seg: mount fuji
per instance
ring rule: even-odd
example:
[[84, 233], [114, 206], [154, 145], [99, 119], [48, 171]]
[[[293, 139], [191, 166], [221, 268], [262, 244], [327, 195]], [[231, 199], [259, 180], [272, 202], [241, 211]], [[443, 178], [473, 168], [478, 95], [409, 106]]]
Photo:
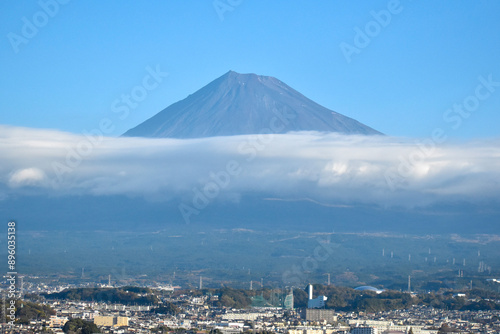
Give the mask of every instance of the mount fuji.
[[241, 74], [230, 71], [223, 75], [184, 99], [171, 105], [154, 116], [126, 132], [123, 136], [134, 137], [173, 138], [195, 138], [255, 134], [270, 132], [279, 134], [296, 131], [306, 131], [335, 132], [345, 134], [380, 135], [381, 133], [353, 119], [326, 108], [314, 102], [281, 81], [273, 77], [253, 74]]

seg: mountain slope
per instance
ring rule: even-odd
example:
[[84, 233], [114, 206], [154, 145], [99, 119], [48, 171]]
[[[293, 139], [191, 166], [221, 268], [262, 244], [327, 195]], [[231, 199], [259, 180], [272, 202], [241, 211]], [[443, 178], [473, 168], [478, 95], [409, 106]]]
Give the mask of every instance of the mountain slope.
[[381, 133], [355, 120], [330, 110], [314, 102], [274, 77], [264, 76], [259, 76], [255, 74], [241, 74], [230, 71], [186, 98], [171, 105], [151, 118], [126, 132], [123, 136], [151, 137], [193, 138], [266, 133], [284, 133], [292, 131], [315, 131], [373, 135]]

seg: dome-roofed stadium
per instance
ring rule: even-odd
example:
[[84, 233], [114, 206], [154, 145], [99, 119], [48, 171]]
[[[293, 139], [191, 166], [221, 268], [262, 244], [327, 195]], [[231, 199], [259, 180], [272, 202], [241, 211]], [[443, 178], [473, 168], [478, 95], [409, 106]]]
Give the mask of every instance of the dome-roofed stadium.
[[374, 287], [370, 286], [360, 286], [356, 288], [355, 289], [355, 290], [362, 291], [367, 291], [365, 290], [376, 292], [378, 294], [379, 294], [385, 291], [384, 289], [378, 289]]

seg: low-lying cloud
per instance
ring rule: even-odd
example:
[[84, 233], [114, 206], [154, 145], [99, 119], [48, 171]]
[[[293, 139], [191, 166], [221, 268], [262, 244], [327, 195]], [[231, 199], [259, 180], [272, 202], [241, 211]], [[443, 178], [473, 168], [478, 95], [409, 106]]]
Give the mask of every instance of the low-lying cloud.
[[0, 152], [2, 159], [0, 166], [0, 198], [30, 194], [44, 194], [52, 196], [62, 196], [74, 194], [142, 196], [156, 201], [183, 198], [189, 203], [196, 192], [209, 194], [213, 200], [237, 200], [241, 194], [259, 192], [285, 199], [306, 198], [330, 205], [343, 205], [351, 203], [368, 203], [386, 206], [410, 206], [432, 204], [438, 201], [496, 201], [500, 194], [500, 140], [496, 139], [455, 143], [434, 144], [431, 140], [408, 139], [379, 136], [360, 136], [314, 133], [293, 133], [281, 135], [256, 135], [191, 139], [106, 138], [97, 134], [77, 135], [55, 131], [0, 126]]

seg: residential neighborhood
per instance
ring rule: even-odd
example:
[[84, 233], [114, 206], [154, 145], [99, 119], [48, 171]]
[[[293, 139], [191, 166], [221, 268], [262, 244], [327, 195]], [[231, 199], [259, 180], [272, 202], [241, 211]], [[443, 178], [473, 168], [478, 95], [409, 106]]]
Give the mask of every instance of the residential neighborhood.
[[[28, 322], [16, 322], [13, 326], [4, 321], [1, 326], [2, 333], [62, 333], [66, 323], [72, 319], [79, 319], [95, 325], [101, 333], [221, 333], [229, 334], [247, 332], [269, 333], [312, 334], [350, 333], [354, 334], [375, 333], [400, 334], [432, 334], [448, 332], [459, 333], [498, 333], [500, 329], [500, 310], [469, 310], [463, 311], [439, 309], [427, 306], [419, 306], [415, 305], [405, 309], [374, 312], [361, 311], [349, 312], [332, 309], [309, 309], [293, 308], [293, 302], [281, 307], [272, 306], [249, 307], [244, 309], [219, 306], [219, 296], [197, 290], [177, 290], [172, 287], [165, 286], [161, 289], [152, 290], [159, 302], [155, 305], [130, 305], [97, 301], [42, 299], [38, 302], [52, 309], [54, 314], [50, 314], [46, 318], [32, 319]], [[70, 289], [71, 285], [56, 287], [52, 286], [30, 285], [24, 297], [43, 296], [44, 293], [53, 293]], [[28, 301], [20, 300], [20, 308], [28, 307]]]

